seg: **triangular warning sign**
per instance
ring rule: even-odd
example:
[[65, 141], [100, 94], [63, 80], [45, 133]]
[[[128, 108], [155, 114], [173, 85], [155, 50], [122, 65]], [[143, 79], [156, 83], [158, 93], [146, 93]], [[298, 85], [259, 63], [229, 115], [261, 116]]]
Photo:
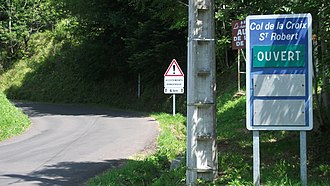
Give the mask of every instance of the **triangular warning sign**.
[[184, 76], [184, 75], [180, 67], [175, 59], [173, 59], [171, 63], [165, 73], [164, 76]]

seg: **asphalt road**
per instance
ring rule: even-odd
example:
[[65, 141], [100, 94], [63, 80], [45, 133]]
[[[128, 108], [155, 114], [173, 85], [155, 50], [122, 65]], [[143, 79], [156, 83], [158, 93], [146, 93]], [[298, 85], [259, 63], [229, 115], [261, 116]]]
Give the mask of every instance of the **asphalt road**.
[[82, 106], [58, 105], [30, 103], [16, 103], [16, 105], [29, 115], [33, 125], [22, 135], [0, 143], [0, 185], [39, 185], [43, 186], [54, 185], [84, 185], [88, 179], [108, 169], [120, 166], [130, 157], [138, 153], [143, 151], [154, 144], [158, 133], [158, 124], [153, 119], [134, 113], [118, 111]]

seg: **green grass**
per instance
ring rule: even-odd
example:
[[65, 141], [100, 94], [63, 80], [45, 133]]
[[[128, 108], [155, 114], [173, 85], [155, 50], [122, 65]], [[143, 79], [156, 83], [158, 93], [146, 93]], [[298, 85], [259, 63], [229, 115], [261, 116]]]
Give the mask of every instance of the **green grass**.
[[[220, 81], [227, 83], [218, 93], [217, 106], [217, 131], [219, 174], [216, 180], [212, 183], [210, 183], [199, 180], [199, 185], [222, 185], [245, 186], [253, 185], [253, 180], [252, 171], [253, 165], [252, 148], [252, 132], [246, 129], [245, 119], [246, 115], [245, 108], [245, 96], [236, 93], [236, 82], [227, 82], [232, 73], [228, 72], [227, 74], [223, 74]], [[162, 134], [159, 138], [157, 152], [143, 160], [131, 160], [122, 168], [111, 171], [92, 180], [89, 185], [185, 185], [185, 165], [184, 163], [178, 168], [173, 170], [169, 170], [168, 161], [175, 156], [184, 154], [185, 142], [184, 117], [180, 116], [181, 124], [174, 122], [178, 119], [169, 115], [160, 114], [152, 116], [161, 123]], [[260, 131], [261, 172], [261, 184], [267, 186], [300, 186], [299, 136], [299, 132], [289, 131]], [[326, 153], [329, 146], [326, 139], [319, 139], [315, 133], [309, 131], [308, 136], [308, 185], [315, 186], [330, 186], [330, 175], [329, 154]], [[122, 180], [131, 180], [123, 184]], [[323, 149], [319, 149], [320, 145], [323, 145]], [[109, 182], [103, 181], [112, 178]]]
[[16, 135], [20, 134], [29, 126], [30, 122], [27, 116], [22, 113], [22, 111], [16, 108], [9, 102], [4, 94], [0, 92], [0, 141], [2, 141]]
[[184, 156], [185, 144], [185, 124], [184, 126], [185, 119], [182, 115], [178, 114], [175, 116], [163, 113], [155, 113], [150, 116], [158, 120], [159, 122], [161, 131], [157, 140], [158, 146], [155, 152], [145, 158], [142, 158], [138, 156], [130, 160], [128, 160], [122, 168], [112, 170], [94, 178], [87, 183], [91, 186], [108, 185], [172, 185], [184, 185], [185, 182], [183, 178], [185, 174], [185, 168], [181, 167], [170, 170], [170, 160], [171, 160], [178, 156]]
[[[217, 101], [218, 105], [217, 117], [218, 121], [217, 130], [218, 135], [219, 167], [219, 176], [214, 185], [253, 185], [252, 181], [253, 179], [252, 172], [253, 164], [252, 153], [253, 149], [252, 142], [252, 132], [246, 129], [245, 119], [246, 115], [245, 108], [245, 96], [237, 95], [235, 85], [231, 88], [227, 88], [224, 92], [220, 92], [221, 96], [219, 96]], [[299, 138], [299, 132], [291, 131], [260, 131], [261, 175], [261, 184], [270, 186], [277, 185], [301, 185], [300, 181]], [[312, 145], [319, 145], [317, 144], [312, 144], [315, 140], [315, 133], [309, 131], [308, 136], [309, 143], [308, 150], [308, 185], [330, 185], [329, 162], [329, 157], [325, 158], [321, 161], [315, 157], [315, 150]], [[323, 167], [322, 171], [317, 167]]]

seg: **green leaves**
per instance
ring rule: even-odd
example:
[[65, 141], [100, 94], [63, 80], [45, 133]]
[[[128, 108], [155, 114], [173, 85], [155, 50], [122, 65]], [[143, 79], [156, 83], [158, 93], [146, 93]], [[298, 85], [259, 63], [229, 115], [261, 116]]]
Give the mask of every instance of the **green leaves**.
[[54, 11], [54, 8], [52, 7], [51, 0], [3, 0], [0, 4], [0, 50], [2, 58], [0, 64], [6, 69], [10, 68], [13, 63], [13, 60], [23, 57], [27, 53], [29, 49], [29, 41], [32, 34], [39, 31], [51, 28], [59, 17], [55, 17], [60, 13]]
[[22, 113], [22, 111], [14, 107], [7, 99], [4, 94], [0, 92], [0, 141], [7, 139], [13, 136], [21, 133], [29, 126], [30, 122], [27, 116]]

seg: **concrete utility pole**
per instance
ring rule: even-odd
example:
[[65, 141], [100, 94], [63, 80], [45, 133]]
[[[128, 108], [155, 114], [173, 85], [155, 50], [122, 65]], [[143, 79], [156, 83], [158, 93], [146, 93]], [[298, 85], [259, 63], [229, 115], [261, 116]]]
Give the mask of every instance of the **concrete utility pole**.
[[188, 61], [187, 108], [187, 158], [186, 185], [196, 185], [196, 180], [200, 178], [206, 180], [213, 180], [217, 173], [218, 169], [216, 141], [216, 117], [215, 113], [216, 107], [216, 100], [215, 96], [216, 88], [215, 48], [215, 41], [214, 37], [215, 33], [214, 20], [214, 0], [189, 0], [188, 56]]

